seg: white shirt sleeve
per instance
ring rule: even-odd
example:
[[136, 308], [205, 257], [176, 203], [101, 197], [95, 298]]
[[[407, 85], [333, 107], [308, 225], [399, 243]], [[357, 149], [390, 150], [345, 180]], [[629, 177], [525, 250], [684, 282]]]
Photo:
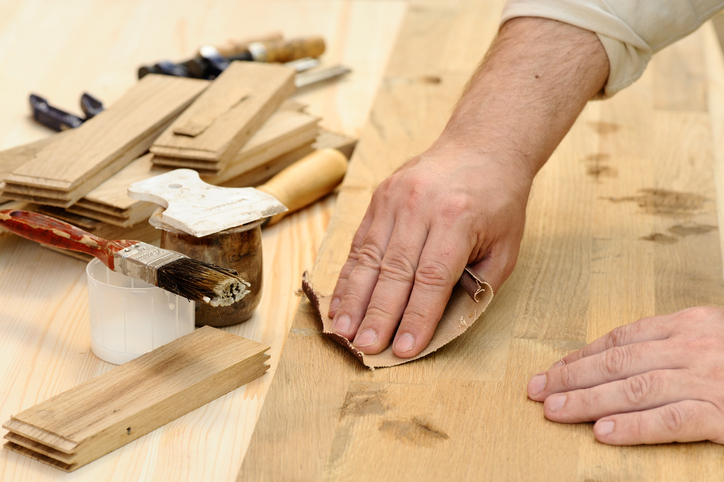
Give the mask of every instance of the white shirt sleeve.
[[500, 25], [515, 17], [538, 17], [556, 20], [595, 32], [603, 45], [610, 63], [610, 72], [604, 91], [605, 96], [610, 96], [629, 85], [641, 76], [653, 54], [695, 30], [708, 19], [724, 8], [724, 1], [720, 0], [507, 0], [504, 9]]

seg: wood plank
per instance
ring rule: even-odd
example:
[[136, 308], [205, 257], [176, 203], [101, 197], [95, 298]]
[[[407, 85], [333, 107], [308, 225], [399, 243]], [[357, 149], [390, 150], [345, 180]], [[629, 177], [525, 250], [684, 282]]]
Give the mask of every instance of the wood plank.
[[[412, 480], [444, 478], [466, 480], [719, 480], [724, 472], [724, 447], [710, 443], [611, 448], [595, 441], [589, 424], [555, 424], [544, 419], [541, 405], [527, 399], [524, 388], [529, 378], [561, 357], [615, 327], [645, 316], [665, 313], [699, 304], [720, 306], [724, 286], [711, 172], [716, 139], [711, 134], [713, 113], [701, 104], [701, 93], [715, 86], [683, 77], [660, 79], [679, 65], [697, 73], [704, 32], [698, 32], [685, 43], [668, 47], [669, 55], [656, 57], [641, 81], [606, 102], [591, 102], [535, 181], [528, 207], [526, 230], [516, 270], [497, 295], [486, 315], [463, 335], [434, 354], [406, 365], [367, 372], [350, 354], [321, 336], [308, 301], [300, 306], [237, 480]], [[424, 149], [438, 134], [444, 120], [433, 112], [449, 112], [480, 57], [472, 46], [486, 47], [496, 31], [501, 2], [412, 2], [371, 116], [354, 155], [311, 278], [321, 293], [329, 295], [374, 187], [402, 161]]]
[[[285, 66], [255, 62], [233, 62], [219, 78], [225, 78], [221, 84], [212, 86], [201, 98], [198, 108], [193, 105], [155, 141], [150, 150], [155, 154], [164, 156], [215, 161], [224, 164], [232, 159], [253, 134], [294, 91], [294, 70]], [[213, 111], [219, 116], [203, 131], [192, 137], [175, 133], [176, 126], [184, 126], [191, 120], [201, 115], [200, 109], [205, 109], [212, 105], [215, 97], [224, 96], [224, 84], [229, 82], [237, 84], [241, 90], [241, 85], [251, 93], [223, 113]]]
[[149, 75], [142, 79], [111, 107], [40, 151], [33, 160], [16, 169], [7, 178], [7, 182], [69, 191], [103, 169], [153, 131], [179, 115], [209, 83], [201, 80]]
[[17, 183], [10, 178], [4, 182], [3, 192], [9, 197], [16, 200], [40, 203], [61, 207], [68, 207], [75, 203], [96, 186], [100, 184], [138, 157], [146, 152], [151, 141], [168, 126], [168, 122], [143, 135], [139, 142], [132, 146], [115, 159], [93, 175], [81, 181], [81, 184], [70, 190], [61, 190], [50, 187], [31, 186]]
[[197, 169], [207, 183], [221, 184], [259, 168], [276, 159], [311, 143], [317, 138], [319, 118], [301, 112], [284, 110], [274, 114], [244, 146], [231, 163], [222, 171], [207, 171], [200, 169], [189, 160], [180, 160], [167, 163], [161, 162], [152, 154], [145, 155], [137, 159], [93, 190], [75, 204], [67, 208], [71, 212], [121, 226], [131, 226], [148, 218], [155, 208], [151, 203], [135, 200], [127, 196], [127, 189], [130, 184], [164, 173], [173, 168], [187, 167]]
[[[211, 327], [204, 327], [120, 366], [105, 374], [71, 389], [14, 416], [4, 427], [22, 438], [9, 442], [12, 449], [27, 454], [26, 450], [19, 450], [16, 443], [26, 438], [48, 446], [41, 448], [39, 460], [46, 462], [46, 458], [55, 459], [66, 465], [59, 468], [72, 471], [120, 447], [262, 375], [268, 367], [264, 363], [268, 358], [266, 346]], [[33, 444], [25, 443], [23, 448], [34, 450]], [[63, 452], [58, 457], [48, 448]], [[60, 444], [53, 437], [60, 437]]]

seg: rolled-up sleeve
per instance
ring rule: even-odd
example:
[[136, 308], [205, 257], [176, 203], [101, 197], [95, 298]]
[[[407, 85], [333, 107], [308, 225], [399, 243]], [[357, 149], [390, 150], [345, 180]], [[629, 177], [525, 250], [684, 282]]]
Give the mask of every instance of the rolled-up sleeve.
[[653, 54], [697, 29], [705, 21], [724, 8], [724, 1], [720, 0], [508, 0], [504, 8], [500, 25], [515, 17], [540, 17], [559, 21], [595, 32], [598, 36], [607, 54], [610, 65], [609, 76], [603, 94], [608, 97], [629, 85], [641, 76]]

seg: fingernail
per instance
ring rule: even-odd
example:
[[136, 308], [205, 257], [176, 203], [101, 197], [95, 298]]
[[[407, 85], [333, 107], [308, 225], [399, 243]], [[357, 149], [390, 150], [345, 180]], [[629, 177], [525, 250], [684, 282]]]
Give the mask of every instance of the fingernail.
[[332, 331], [339, 334], [346, 335], [350, 328], [351, 324], [351, 320], [349, 316], [344, 314], [337, 318], [332, 327]]
[[336, 297], [334, 298], [333, 298], [330, 304], [329, 309], [330, 313], [334, 312], [338, 307], [341, 301], [340, 298]]
[[530, 395], [535, 396], [542, 392], [544, 390], [547, 380], [545, 373], [541, 375], [537, 375], [531, 379], [529, 383], [528, 388]]
[[565, 364], [565, 363], [562, 359], [557, 361], [548, 369], [556, 368], [557, 367], [564, 366]]
[[562, 408], [566, 402], [567, 398], [567, 395], [555, 395], [550, 397], [549, 398], [548, 407], [550, 412], [556, 412]]
[[415, 347], [415, 338], [409, 333], [405, 333], [398, 338], [395, 344], [395, 351], [400, 352], [398, 353], [403, 353], [407, 352], [411, 350]]
[[354, 341], [354, 345], [359, 347], [363, 347], [370, 346], [377, 343], [377, 336], [376, 332], [372, 329], [367, 329], [358, 334]]
[[609, 420], [610, 421], [599, 421], [595, 426], [595, 430], [597, 434], [603, 436], [608, 435], [613, 432], [614, 428], [614, 422]]

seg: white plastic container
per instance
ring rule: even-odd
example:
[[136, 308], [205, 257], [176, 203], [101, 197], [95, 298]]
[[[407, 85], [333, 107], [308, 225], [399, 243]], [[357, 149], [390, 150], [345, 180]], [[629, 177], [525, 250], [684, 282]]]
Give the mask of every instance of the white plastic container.
[[136, 279], [111, 271], [97, 259], [93, 259], [86, 268], [87, 276], [91, 334], [91, 347], [94, 354], [104, 361], [115, 364], [122, 364], [193, 331], [195, 319], [195, 303], [184, 298]]

